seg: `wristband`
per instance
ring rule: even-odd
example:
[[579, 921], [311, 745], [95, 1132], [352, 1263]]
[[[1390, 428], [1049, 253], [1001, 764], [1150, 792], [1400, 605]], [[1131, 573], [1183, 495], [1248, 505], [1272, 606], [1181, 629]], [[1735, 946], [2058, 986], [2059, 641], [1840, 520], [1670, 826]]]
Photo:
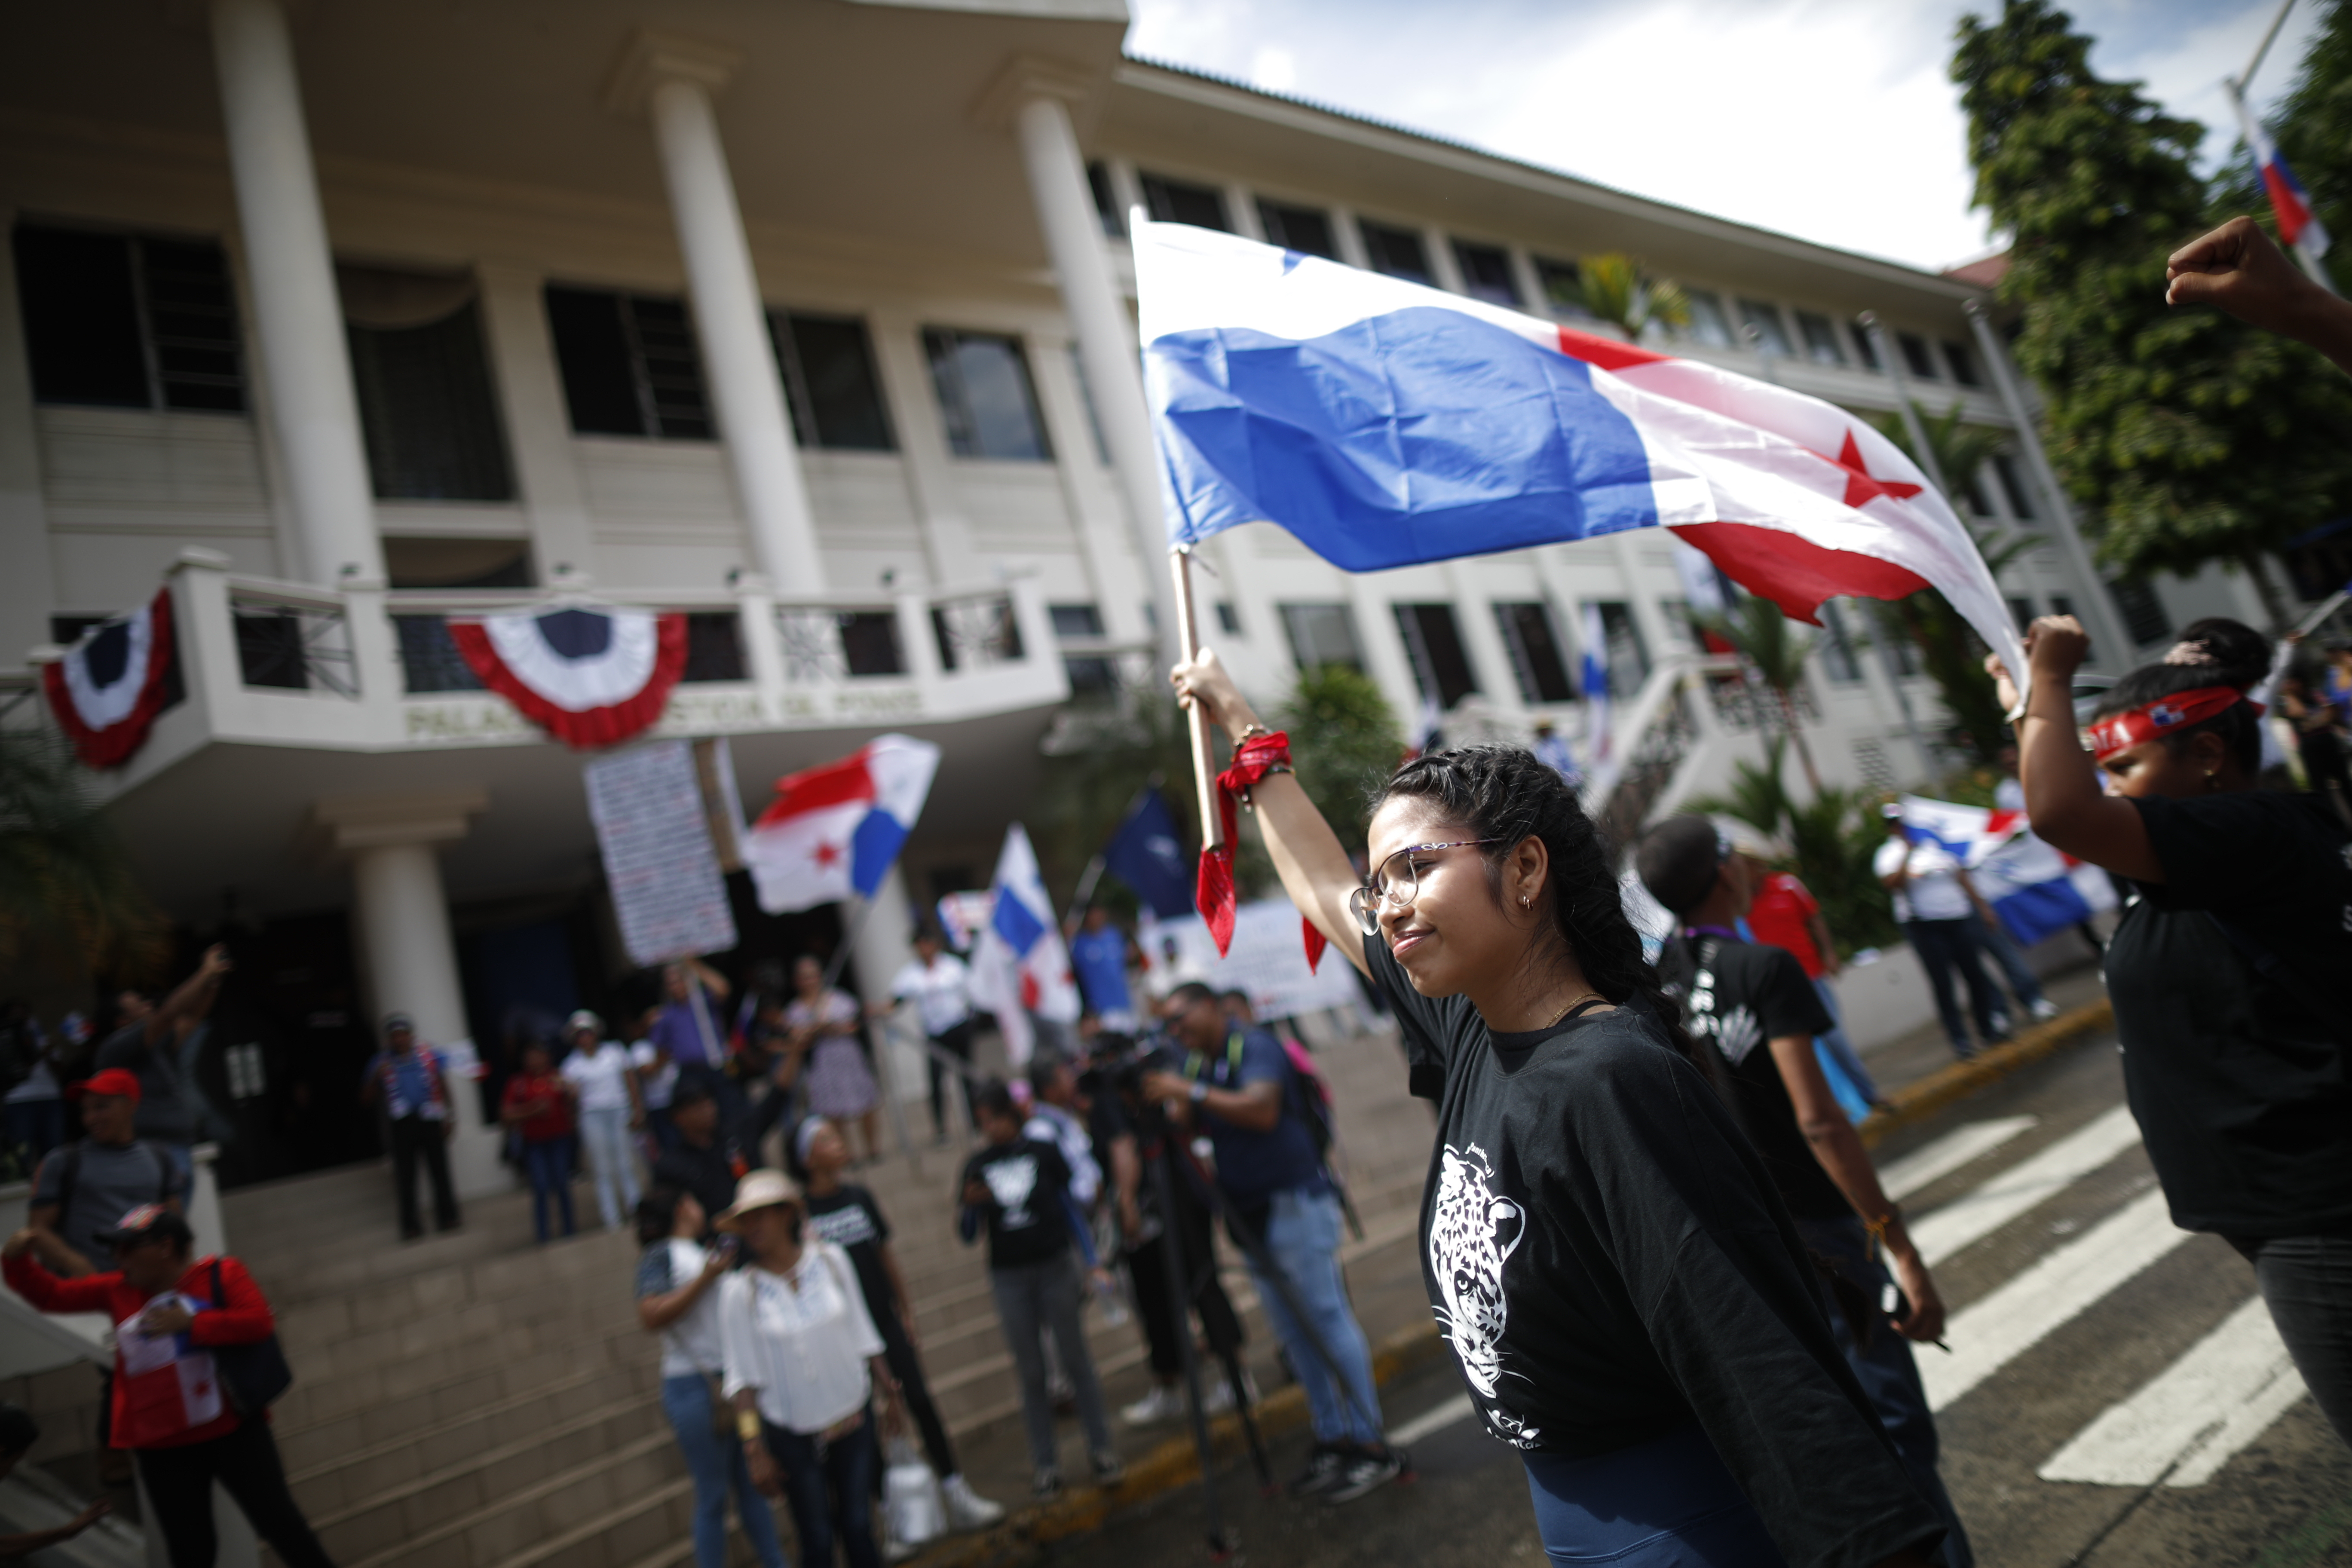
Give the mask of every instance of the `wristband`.
[[756, 1411], [747, 1410], [737, 1413], [737, 1428], [739, 1436], [744, 1442], [758, 1442], [761, 1436], [761, 1419]]

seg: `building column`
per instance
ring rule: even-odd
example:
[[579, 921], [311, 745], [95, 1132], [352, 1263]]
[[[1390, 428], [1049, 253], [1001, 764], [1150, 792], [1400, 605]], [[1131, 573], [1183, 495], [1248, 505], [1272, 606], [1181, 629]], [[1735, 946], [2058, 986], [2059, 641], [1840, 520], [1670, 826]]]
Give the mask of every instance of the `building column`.
[[1024, 58], [1013, 60], [982, 100], [977, 112], [983, 122], [1013, 125], [1019, 142], [1039, 225], [1074, 328], [1087, 379], [1140, 554], [1163, 657], [1171, 664], [1180, 655], [1173, 589], [1164, 563], [1168, 550], [1157, 456], [1142, 387], [1138, 349], [1125, 300], [1115, 283], [1068, 105], [1087, 99], [1097, 84], [1097, 74], [1057, 62]]
[[383, 1016], [396, 1011], [412, 1016], [420, 1039], [450, 1054], [457, 1080], [449, 1086], [458, 1127], [449, 1150], [453, 1181], [461, 1198], [511, 1189], [513, 1176], [499, 1161], [499, 1131], [485, 1121], [472, 1074], [479, 1058], [470, 1036], [438, 860], [438, 847], [464, 837], [471, 817], [488, 807], [488, 795], [479, 789], [456, 789], [396, 795], [333, 797], [317, 802], [313, 818], [331, 852], [349, 858], [352, 870], [359, 935], [371, 1004], [370, 1030], [379, 1031]]
[[267, 389], [266, 412], [279, 450], [302, 546], [301, 572], [310, 581], [331, 584], [347, 578], [381, 581], [383, 559], [374, 522], [373, 496], [328, 237], [311, 157], [290, 37], [280, 0], [212, 0], [211, 27], [230, 163]]
[[652, 125], [686, 268], [696, 330], [723, 443], [744, 514], [755, 566], [787, 597], [825, 587], [811, 506], [783, 398], [782, 384], [711, 99], [730, 79], [740, 58], [734, 51], [647, 31], [632, 39], [607, 89], [607, 107], [646, 115]]

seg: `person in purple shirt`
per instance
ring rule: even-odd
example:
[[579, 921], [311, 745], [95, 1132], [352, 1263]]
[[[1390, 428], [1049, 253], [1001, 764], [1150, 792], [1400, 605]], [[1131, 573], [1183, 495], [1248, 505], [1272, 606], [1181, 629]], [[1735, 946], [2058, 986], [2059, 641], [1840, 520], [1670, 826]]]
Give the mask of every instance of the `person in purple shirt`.
[[[681, 1067], [721, 1065], [726, 1054], [720, 1019], [732, 985], [725, 977], [698, 959], [689, 959], [667, 964], [664, 970], [664, 1005], [647, 1037], [658, 1052], [665, 1053], [668, 1060]], [[699, 1008], [693, 993], [698, 986], [704, 993]]]

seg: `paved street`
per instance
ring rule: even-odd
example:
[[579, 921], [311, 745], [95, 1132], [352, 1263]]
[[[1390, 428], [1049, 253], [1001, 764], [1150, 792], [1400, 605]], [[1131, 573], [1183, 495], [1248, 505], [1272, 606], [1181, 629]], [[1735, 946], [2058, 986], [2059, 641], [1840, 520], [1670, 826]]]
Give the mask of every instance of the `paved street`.
[[[1890, 1141], [1879, 1153], [1953, 1309], [1948, 1353], [1928, 1347], [1920, 1353], [1946, 1438], [1945, 1472], [1986, 1568], [2352, 1564], [2352, 1460], [2304, 1394], [2255, 1296], [2251, 1271], [2222, 1241], [2173, 1230], [2126, 1111], [2111, 1037], [2085, 1043]], [[1521, 1473], [1508, 1451], [1456, 1418], [1412, 1441], [1420, 1479], [1339, 1510], [1261, 1499], [1245, 1468], [1224, 1471], [1221, 1494], [1250, 1561], [1289, 1564], [1541, 1563]], [[1197, 1488], [1047, 1554], [1054, 1564], [1146, 1568], [1197, 1563], [1207, 1554]], [[1458, 1402], [1458, 1384], [1443, 1362], [1402, 1379], [1383, 1398], [1392, 1428], [1439, 1419]], [[1304, 1437], [1277, 1446], [1276, 1472], [1289, 1474], [1303, 1459]]]

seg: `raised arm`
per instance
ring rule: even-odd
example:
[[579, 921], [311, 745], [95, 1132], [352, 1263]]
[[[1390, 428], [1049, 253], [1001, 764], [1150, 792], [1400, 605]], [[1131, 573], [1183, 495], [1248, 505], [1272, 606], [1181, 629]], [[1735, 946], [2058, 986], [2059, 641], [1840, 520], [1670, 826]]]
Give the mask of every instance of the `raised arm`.
[[195, 971], [147, 1016], [142, 1025], [142, 1037], [149, 1047], [160, 1043], [173, 1024], [184, 1017], [200, 1017], [208, 1009], [221, 979], [233, 966], [225, 946], [215, 943], [206, 949]]
[[[1285, 773], [1264, 778], [1252, 791], [1255, 813], [1286, 893], [1330, 943], [1358, 969], [1369, 974], [1362, 931], [1349, 910], [1349, 896], [1360, 883], [1340, 840], [1291, 773]], [[1236, 744], [1259, 719], [1211, 650], [1203, 649], [1195, 659], [1178, 666], [1171, 676], [1182, 706], [1202, 705]]]
[[[2071, 699], [2072, 679], [2087, 651], [2090, 639], [2072, 616], [2043, 616], [2032, 623], [2024, 637], [2032, 679], [2026, 710], [2017, 722], [2021, 783], [2025, 792], [2027, 815], [2037, 837], [2065, 853], [2145, 884], [2167, 880], [2137, 809], [2124, 799], [2103, 794], [2093, 757], [2082, 745]], [[1987, 667], [1996, 679], [2000, 700], [2013, 711], [2018, 694], [1998, 656], [1988, 656]]]
[[2319, 350], [2343, 369], [2352, 373], [2352, 303], [2329, 293], [2291, 263], [2251, 217], [2239, 216], [2189, 243], [2168, 258], [2167, 304], [2209, 303], [2252, 325], [2298, 340]]

